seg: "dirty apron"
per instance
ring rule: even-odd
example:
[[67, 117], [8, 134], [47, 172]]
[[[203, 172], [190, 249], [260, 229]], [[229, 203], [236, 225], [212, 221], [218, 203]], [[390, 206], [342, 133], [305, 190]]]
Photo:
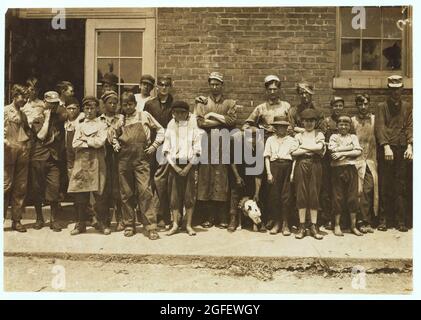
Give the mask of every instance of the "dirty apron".
[[146, 155], [144, 150], [148, 147], [147, 142], [147, 138], [142, 123], [138, 122], [133, 124], [122, 127], [122, 135], [118, 138], [122, 148], [118, 154], [118, 163], [120, 191], [122, 206], [123, 222], [125, 226], [134, 228], [136, 220], [135, 215], [135, 210], [136, 204], [139, 206], [142, 217], [142, 222], [147, 230], [152, 230], [157, 228], [157, 214], [159, 206], [159, 202], [157, 197], [153, 195], [151, 184], [150, 169], [150, 158]]

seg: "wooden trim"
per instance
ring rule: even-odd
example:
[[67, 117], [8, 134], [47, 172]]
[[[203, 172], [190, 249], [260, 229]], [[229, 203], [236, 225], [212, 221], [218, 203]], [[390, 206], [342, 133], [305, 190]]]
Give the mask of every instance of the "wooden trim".
[[[337, 77], [333, 78], [333, 84], [332, 82], [333, 89], [387, 89], [387, 75], [377, 76], [374, 75], [370, 76], [355, 76], [349, 75], [351, 76], [345, 76]], [[409, 89], [413, 88], [413, 78], [403, 77], [404, 84], [404, 88]]]
[[[155, 8], [65, 8], [65, 17], [72, 19], [88, 19], [92, 18], [107, 19], [112, 19], [133, 18], [137, 19], [142, 18], [155, 18]], [[52, 8], [23, 8], [19, 9], [15, 9], [19, 18], [26, 19], [51, 19], [58, 13], [52, 12]]]

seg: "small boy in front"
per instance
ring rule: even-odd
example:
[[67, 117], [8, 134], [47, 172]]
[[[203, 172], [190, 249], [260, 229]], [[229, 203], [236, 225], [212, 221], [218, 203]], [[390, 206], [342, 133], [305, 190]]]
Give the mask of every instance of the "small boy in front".
[[282, 234], [288, 237], [291, 233], [289, 229], [288, 223], [291, 201], [291, 185], [290, 178], [292, 167], [292, 158], [291, 153], [299, 148], [298, 141], [294, 138], [288, 135], [288, 127], [290, 124], [285, 117], [275, 117], [271, 124], [275, 131], [275, 134], [269, 137], [266, 141], [264, 155], [269, 191], [267, 199], [268, 203], [266, 207], [269, 211], [269, 216], [275, 223], [273, 227], [270, 231], [270, 234], [276, 235], [281, 227], [281, 219], [282, 221]]
[[184, 206], [186, 213], [186, 231], [191, 236], [197, 235], [192, 226], [192, 217], [196, 199], [197, 185], [197, 167], [198, 159], [201, 154], [201, 129], [198, 129], [196, 121], [190, 121], [193, 116], [189, 111], [189, 105], [183, 101], [175, 101], [172, 106], [173, 119], [169, 123], [165, 134], [165, 138], [162, 151], [171, 167], [169, 172], [168, 181], [168, 188], [170, 195], [170, 207], [173, 223], [172, 227], [167, 235], [172, 235], [177, 233], [182, 217], [181, 211]]
[[359, 143], [358, 138], [355, 134], [350, 134], [351, 124], [351, 118], [346, 115], [340, 115], [337, 122], [338, 130], [338, 134], [332, 134], [330, 138], [328, 147], [332, 161], [331, 160], [332, 201], [332, 209], [335, 214], [335, 219], [334, 234], [337, 236], [343, 236], [340, 225], [340, 221], [341, 215], [346, 205], [350, 214], [351, 232], [358, 236], [364, 235], [357, 229], [356, 224], [357, 213], [359, 208], [358, 197], [358, 174], [356, 166], [356, 158], [361, 155], [362, 149]]

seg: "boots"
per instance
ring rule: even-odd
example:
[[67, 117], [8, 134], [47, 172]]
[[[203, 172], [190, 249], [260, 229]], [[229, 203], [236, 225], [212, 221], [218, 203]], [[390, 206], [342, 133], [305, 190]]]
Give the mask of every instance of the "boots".
[[35, 206], [36, 212], [36, 221], [34, 227], [34, 229], [38, 230], [42, 228], [43, 228], [44, 224], [44, 220], [42, 212], [42, 206]]
[[315, 224], [312, 224], [310, 228], [310, 232], [313, 237], [318, 240], [324, 239], [323, 238], [323, 237], [318, 231]]
[[20, 221], [13, 221], [12, 224], [12, 230], [14, 230], [20, 232], [27, 232], [26, 227], [22, 225]]
[[76, 223], [75, 227], [71, 232], [70, 234], [73, 235], [77, 235], [81, 233], [85, 233], [86, 231], [86, 223], [84, 222], [80, 222]]
[[237, 227], [237, 214], [231, 214], [230, 216], [230, 220], [227, 230], [230, 232], [235, 232], [235, 231]]
[[300, 226], [298, 232], [295, 236], [296, 239], [302, 239], [304, 238], [306, 233], [305, 228], [305, 223], [300, 223]]
[[54, 231], [55, 232], [59, 232], [62, 230], [60, 225], [57, 220], [59, 209], [58, 203], [51, 203], [50, 208], [51, 206], [51, 212], [50, 225], [50, 229]]

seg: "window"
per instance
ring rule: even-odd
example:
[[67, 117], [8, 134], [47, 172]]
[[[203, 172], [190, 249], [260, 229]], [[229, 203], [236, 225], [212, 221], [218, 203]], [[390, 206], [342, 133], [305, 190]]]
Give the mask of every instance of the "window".
[[134, 30], [116, 31], [110, 31], [98, 30], [96, 34], [97, 51], [96, 58], [96, 63], [97, 77], [96, 81], [97, 89], [97, 97], [101, 96], [102, 85], [101, 81], [104, 77], [108, 78], [117, 84], [117, 88], [119, 95], [125, 90], [130, 90], [139, 85], [139, 80], [142, 73], [142, 62], [143, 32]]
[[[412, 30], [410, 22], [403, 25], [402, 21], [410, 21], [412, 16], [412, 8], [399, 6], [390, 7], [354, 7], [341, 7], [337, 9], [337, 50], [338, 54], [336, 76], [333, 82], [333, 88], [385, 88], [387, 76], [397, 74], [404, 76], [405, 87], [412, 87]], [[365, 27], [363, 20], [365, 12]]]
[[148, 74], [155, 75], [155, 19], [151, 18], [144, 19], [88, 19], [86, 25], [85, 75], [85, 94], [95, 95], [100, 98], [102, 91], [101, 81], [104, 77], [111, 79], [117, 84], [117, 89], [119, 96], [125, 90], [138, 89], [140, 78], [142, 74]]

